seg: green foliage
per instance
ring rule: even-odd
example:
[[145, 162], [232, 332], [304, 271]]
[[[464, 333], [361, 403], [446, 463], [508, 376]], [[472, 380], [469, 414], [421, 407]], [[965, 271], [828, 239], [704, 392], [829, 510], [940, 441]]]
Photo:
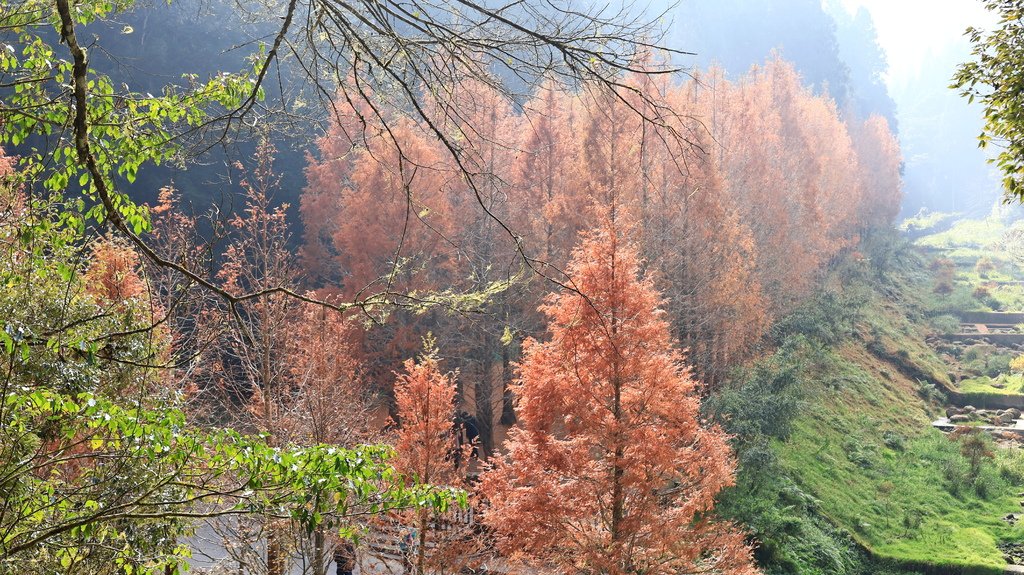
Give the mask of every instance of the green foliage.
[[[1000, 218], [988, 218], [984, 219], [969, 219], [959, 220], [948, 230], [920, 238], [914, 244], [928, 248], [948, 250], [958, 248], [973, 248], [981, 250], [989, 248], [1001, 240], [1006, 229], [1005, 223]], [[978, 251], [964, 263], [974, 265], [978, 259], [991, 255], [984, 251]], [[963, 258], [969, 258], [964, 251]], [[952, 257], [947, 252], [946, 257]]]
[[[820, 513], [819, 502], [793, 482], [774, 458], [768, 458], [760, 465], [752, 468], [750, 462], [758, 458], [749, 457], [744, 470], [740, 473], [736, 487], [725, 492], [717, 508], [720, 514], [745, 524], [759, 544], [755, 552], [760, 566], [766, 573], [791, 574], [859, 574], [867, 561], [851, 539]], [[769, 448], [762, 446], [757, 450], [770, 452]]]
[[1003, 377], [1011, 371], [1010, 365], [1015, 357], [1013, 353], [1007, 353], [990, 344], [975, 344], [967, 347], [960, 354], [960, 360], [961, 368], [966, 374], [976, 376], [975, 380], [984, 375], [985, 381], [975, 381], [974, 385], [982, 385], [1003, 384], [1015, 386], [1015, 379], [1008, 377]]
[[801, 305], [787, 317], [778, 322], [772, 331], [777, 341], [782, 341], [790, 334], [802, 334], [810, 341], [820, 345], [833, 345], [853, 335], [856, 322], [860, 319], [863, 309], [870, 297], [870, 291], [862, 283], [840, 288], [825, 288]]
[[807, 347], [806, 339], [798, 335], [787, 339], [775, 354], [757, 363], [751, 368], [738, 371], [731, 379], [730, 383], [718, 394], [708, 399], [704, 404], [704, 410], [722, 423], [726, 430], [737, 437], [738, 441], [743, 442], [749, 439], [766, 438], [786, 439], [789, 435], [791, 423], [798, 409], [801, 383], [799, 378]]
[[802, 388], [807, 384], [802, 378], [807, 364], [815, 361], [816, 352], [803, 336], [795, 335], [786, 338], [776, 353], [757, 362], [749, 368], [736, 371], [722, 392], [705, 401], [704, 410], [733, 434], [739, 464], [737, 485], [722, 494], [717, 510], [721, 515], [746, 525], [759, 544], [755, 552], [759, 564], [766, 573], [857, 573], [863, 559], [849, 538], [818, 513], [818, 502], [794, 483], [779, 461], [772, 442], [790, 438], [793, 422], [800, 408]]
[[943, 334], [950, 334], [960, 332], [960, 319], [955, 316], [947, 314], [943, 314], [931, 318], [929, 321], [930, 326], [936, 333]]
[[1010, 363], [1014, 358], [1013, 354], [1007, 353], [996, 353], [998, 354], [993, 354], [988, 357], [985, 366], [985, 374], [991, 377], [996, 377], [1002, 374], [1008, 373], [1010, 370]]
[[882, 433], [883, 442], [886, 447], [895, 451], [905, 451], [906, 447], [906, 438], [901, 434], [893, 430], [888, 430]]
[[[958, 444], [930, 427], [934, 414], [925, 390], [935, 388], [926, 382], [945, 380], [947, 367], [922, 340], [942, 319], [925, 320], [932, 277], [924, 265], [905, 258], [906, 269], [894, 269], [883, 276], [849, 276], [842, 292], [867, 294], [853, 312], [842, 312], [837, 323], [825, 310], [835, 310], [838, 290], [798, 311], [797, 318], [783, 321], [779, 336], [799, 329], [815, 345], [785, 346], [765, 362], [794, 367], [787, 375], [794, 383], [777, 390], [755, 379], [756, 367], [736, 374], [736, 380], [712, 406], [728, 407], [717, 416], [735, 435], [740, 467], [736, 488], [726, 494], [719, 508], [723, 514], [750, 525], [762, 546], [758, 558], [767, 573], [869, 573], [918, 571], [998, 573], [1004, 565], [996, 542], [1024, 538], [1024, 531], [999, 519], [1019, 507], [1016, 495], [1024, 486], [1024, 469], [1019, 454], [998, 450], [994, 459], [981, 457], [975, 467]], [[788, 398], [797, 398], [798, 410], [783, 411], [786, 434], [774, 433], [780, 423], [752, 406], [769, 406]], [[978, 348], [969, 352], [984, 368], [1002, 363], [997, 350]], [[745, 394], [757, 396], [780, 392], [781, 398], [732, 397]], [[746, 420], [767, 417], [768, 425]], [[960, 321], [947, 316], [948, 329]], [[817, 327], [812, 318], [820, 318], [826, 325]], [[799, 360], [782, 361], [786, 354]]]
[[[207, 126], [219, 116], [238, 108], [250, 98], [262, 99], [263, 93], [255, 88], [256, 67], [261, 55], [257, 52], [252, 59], [253, 69], [215, 75], [206, 79], [187, 74], [180, 84], [169, 84], [157, 95], [136, 91], [90, 69], [86, 81], [88, 100], [87, 116], [89, 145], [106, 188], [115, 191], [121, 182], [133, 183], [143, 165], [179, 161], [186, 150], [187, 135]], [[13, 88], [4, 99], [4, 120], [0, 125], [0, 146], [13, 146], [40, 141], [32, 136], [50, 136], [61, 133], [73, 124], [75, 108], [68, 104], [74, 73], [72, 60], [66, 48], [52, 41], [59, 36], [60, 24], [51, 5], [32, 0], [21, 4], [21, 10], [3, 16], [22, 22], [5, 21], [5, 26], [17, 33], [17, 44], [0, 45], [0, 77]], [[64, 213], [65, 223], [81, 231], [86, 219], [92, 218], [101, 223], [107, 216], [101, 203], [96, 202], [97, 184], [81, 160], [74, 137], [61, 137], [52, 148], [33, 148], [19, 158], [18, 169], [28, 180], [41, 182], [45, 189], [57, 193], [80, 189], [86, 202], [80, 210]], [[134, 0], [87, 0], [75, 3], [72, 15], [77, 25], [113, 18], [134, 5]], [[126, 193], [111, 193], [113, 206], [137, 234], [150, 228], [147, 209], [134, 203]]]
[[[378, 513], [391, 508], [429, 506], [443, 511], [449, 504], [466, 502], [459, 492], [422, 486], [408, 487], [388, 464], [390, 448], [369, 446], [350, 450], [327, 446], [273, 448], [265, 437], [250, 437], [231, 430], [200, 431], [188, 428], [182, 411], [167, 407], [125, 406], [86, 392], [73, 396], [44, 389], [29, 391], [14, 389], [3, 398], [0, 439], [6, 449], [19, 444], [25, 457], [6, 459], [0, 470], [6, 512], [0, 518], [5, 535], [0, 544], [0, 566], [52, 560], [61, 565], [88, 557], [98, 543], [116, 551], [106, 559], [140, 574], [179, 564], [188, 549], [178, 546], [175, 539], [190, 532], [191, 517], [241, 513], [288, 518], [309, 532], [319, 526], [338, 528], [347, 526], [350, 513]], [[80, 459], [73, 473], [61, 467], [70, 452]]]
[[1024, 198], [1024, 130], [1024, 100], [1020, 96], [1024, 88], [1024, 45], [1021, 41], [1024, 31], [1019, 2], [1012, 0], [984, 0], [985, 8], [998, 16], [999, 22], [995, 29], [987, 32], [971, 27], [966, 31], [972, 46], [972, 60], [960, 65], [954, 77], [952, 86], [970, 101], [979, 100], [984, 108], [985, 128], [978, 138], [980, 147], [996, 146], [998, 152], [993, 160], [1003, 174], [1003, 184], [1009, 195], [1019, 200]]
[[1024, 394], [1024, 375], [1001, 373], [993, 377], [986, 375], [980, 375], [962, 380], [957, 388], [963, 393], [977, 396], [988, 395]]
[[[101, 260], [89, 260], [90, 244], [81, 242], [76, 228], [59, 224], [64, 203], [39, 199], [29, 200], [7, 187], [0, 187], [0, 370], [0, 560], [0, 572], [37, 573], [71, 572], [106, 573], [149, 573], [186, 565], [189, 551], [179, 540], [191, 533], [193, 520], [225, 514], [253, 514], [260, 518], [279, 517], [309, 531], [315, 527], [350, 529], [352, 514], [372, 515], [394, 507], [444, 507], [466, 501], [463, 493], [407, 483], [389, 465], [390, 449], [372, 446], [349, 450], [328, 446], [281, 446], [272, 438], [193, 426], [186, 418], [166, 361], [170, 336], [162, 331], [145, 290], [103, 296], [103, 277], [89, 276]], [[128, 282], [145, 270], [128, 268], [107, 279]]]
[[932, 229], [936, 227], [940, 224], [956, 216], [958, 214], [937, 212], [930, 212], [926, 208], [922, 208], [915, 216], [905, 219], [897, 225], [897, 229], [905, 232], [916, 231], [924, 231]]

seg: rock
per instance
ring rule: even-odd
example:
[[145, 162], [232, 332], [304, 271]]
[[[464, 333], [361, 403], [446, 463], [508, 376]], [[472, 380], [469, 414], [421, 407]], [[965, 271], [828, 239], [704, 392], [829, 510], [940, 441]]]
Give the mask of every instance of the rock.
[[1022, 414], [1020, 409], [1015, 408], [1011, 408], [1007, 410], [1014, 419], [1020, 419]]
[[962, 423], [970, 421], [972, 419], [969, 415], [963, 414], [956, 414], [949, 418], [950, 422], [955, 423]]
[[977, 410], [974, 406], [968, 405], [963, 407], [962, 412], [967, 413], [973, 413], [977, 411]]
[[962, 412], [959, 408], [953, 407], [947, 407], [945, 411], [946, 417], [952, 417], [952, 416], [961, 414]]

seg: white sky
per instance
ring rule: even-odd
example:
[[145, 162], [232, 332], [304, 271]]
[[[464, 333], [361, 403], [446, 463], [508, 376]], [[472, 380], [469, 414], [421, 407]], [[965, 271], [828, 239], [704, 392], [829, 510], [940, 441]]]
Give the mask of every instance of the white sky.
[[993, 15], [982, 7], [980, 0], [841, 0], [844, 7], [852, 13], [862, 6], [866, 7], [874, 20], [880, 44], [887, 53], [890, 70], [890, 86], [913, 79], [919, 67], [928, 57], [950, 44], [960, 44], [966, 55], [968, 48], [962, 32], [969, 26], [989, 28], [996, 22]]

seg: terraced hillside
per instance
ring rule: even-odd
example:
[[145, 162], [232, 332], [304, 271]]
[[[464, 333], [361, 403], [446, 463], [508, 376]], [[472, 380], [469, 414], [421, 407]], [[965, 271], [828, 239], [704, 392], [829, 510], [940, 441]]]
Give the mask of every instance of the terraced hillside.
[[[1024, 453], [1013, 438], [994, 438], [965, 424], [949, 434], [931, 425], [957, 400], [964, 399], [969, 381], [962, 376], [981, 365], [969, 350], [957, 353], [944, 338], [942, 295], [934, 293], [935, 271], [928, 268], [935, 255], [907, 245], [894, 251], [878, 243], [878, 253], [854, 254], [834, 271], [825, 289], [778, 329], [779, 352], [763, 361], [767, 369], [750, 371], [732, 396], [728, 392], [716, 408], [729, 416], [727, 426], [740, 436], [741, 476], [737, 499], [727, 507], [740, 519], [749, 520], [753, 500], [776, 505], [781, 510], [754, 527], [764, 542], [761, 552], [779, 565], [778, 572], [823, 573], [891, 572], [966, 573], [999, 573], [1007, 569], [1024, 532], [1017, 519], [1024, 503]], [[758, 411], [738, 399], [759, 385], [771, 396], [760, 412], [785, 413], [751, 433], [750, 422]], [[765, 474], [782, 472], [783, 480], [764, 480], [767, 486], [746, 477], [761, 465]], [[764, 381], [768, 373], [785, 374], [793, 381]], [[790, 411], [778, 408], [788, 401], [799, 407]], [[767, 444], [772, 457], [763, 455]]]

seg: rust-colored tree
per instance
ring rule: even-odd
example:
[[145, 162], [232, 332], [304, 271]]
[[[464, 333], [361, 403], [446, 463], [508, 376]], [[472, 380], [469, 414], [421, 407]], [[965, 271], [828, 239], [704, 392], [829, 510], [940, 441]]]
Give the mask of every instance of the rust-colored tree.
[[736, 199], [744, 224], [751, 229], [757, 249], [757, 272], [769, 300], [771, 316], [784, 315], [814, 287], [824, 268], [834, 257], [857, 242], [865, 196], [861, 170], [851, 137], [832, 99], [816, 96], [803, 86], [795, 68], [775, 56], [734, 85], [711, 73], [704, 82], [714, 87], [704, 97], [712, 99], [707, 108], [717, 148], [715, 153], [723, 168], [728, 194]]
[[810, 289], [817, 264], [801, 241], [799, 212], [790, 196], [792, 189], [788, 183], [787, 171], [791, 169], [786, 161], [789, 152], [782, 138], [782, 120], [773, 102], [773, 91], [767, 75], [756, 70], [737, 84], [726, 81], [719, 70], [713, 70], [700, 79], [709, 89], [699, 95], [702, 100], [709, 101], [705, 108], [714, 120], [710, 125], [717, 146], [713, 147], [713, 155], [721, 167], [724, 178], [725, 192], [736, 201], [741, 219], [752, 233], [756, 250], [756, 272], [765, 293], [769, 298], [771, 314], [777, 316], [784, 313], [799, 296]]
[[[96, 317], [110, 317], [112, 322], [119, 322], [122, 333], [110, 334], [96, 352], [98, 358], [112, 360], [105, 370], [111, 390], [116, 389], [118, 394], [137, 397], [142, 403], [168, 397], [177, 387], [174, 380], [173, 359], [170, 351], [174, 333], [165, 322], [165, 310], [148, 281], [140, 256], [126, 243], [115, 236], [105, 236], [92, 243], [83, 277], [86, 292], [99, 308]], [[120, 349], [138, 346], [139, 342], [131, 343], [134, 338], [144, 338], [151, 353], [144, 357], [136, 357], [132, 363], [116, 361]]]
[[863, 185], [864, 197], [860, 204], [860, 221], [868, 228], [890, 226], [899, 213], [902, 196], [902, 184], [900, 174], [902, 159], [898, 141], [892, 133], [885, 118], [874, 115], [859, 125], [855, 125], [851, 130], [851, 134], [858, 158]]
[[343, 300], [391, 302], [398, 306], [378, 306], [362, 309], [378, 323], [371, 329], [355, 329], [361, 363], [368, 383], [381, 395], [390, 395], [392, 372], [419, 347], [420, 338], [438, 321], [437, 312], [407, 309], [423, 302], [407, 298], [395, 302], [389, 294], [425, 293], [459, 287], [461, 277], [452, 272], [460, 256], [452, 245], [458, 229], [454, 223], [458, 208], [451, 203], [453, 180], [458, 180], [437, 144], [411, 119], [396, 120], [388, 131], [379, 127], [353, 128], [350, 115], [361, 115], [338, 103], [339, 115], [329, 132], [318, 141], [320, 160], [312, 160], [307, 170], [308, 185], [303, 192], [301, 210], [306, 231], [301, 260], [321, 297], [340, 295]]
[[584, 237], [567, 270], [581, 293], [568, 290], [550, 297], [542, 309], [549, 320], [548, 341], [527, 341], [515, 386], [521, 424], [511, 431], [505, 456], [483, 475], [481, 489], [489, 504], [484, 521], [496, 531], [501, 548], [509, 554], [566, 572], [596, 574], [757, 573], [742, 532], [730, 523], [715, 521], [711, 515], [716, 493], [732, 483], [735, 466], [724, 432], [700, 422], [697, 384], [683, 364], [681, 353], [672, 344], [660, 297], [649, 278], [640, 278], [637, 252], [612, 225]]
[[[425, 341], [425, 350], [418, 361], [406, 360], [395, 386], [395, 394], [400, 421], [395, 444], [395, 467], [413, 481], [464, 488], [471, 446], [459, 444], [456, 423], [456, 373], [441, 370], [433, 340], [429, 336]], [[407, 550], [412, 556], [407, 559], [415, 575], [457, 573], [471, 561], [479, 545], [468, 522], [452, 521], [453, 514], [440, 514], [432, 510], [422, 509], [411, 513], [406, 520], [415, 527], [416, 543]]]
[[584, 168], [578, 162], [569, 160], [580, 156], [580, 142], [576, 133], [582, 121], [578, 98], [553, 82], [545, 82], [524, 106], [524, 115], [530, 121], [520, 123], [521, 141], [512, 176], [516, 191], [514, 198], [518, 209], [512, 212], [513, 224], [533, 241], [524, 245], [531, 257], [560, 269], [564, 265], [584, 217], [578, 197], [572, 196], [572, 183], [577, 180], [576, 172]]
[[[693, 145], [681, 145], [661, 128], [650, 125], [643, 130], [640, 160], [645, 213], [642, 223], [641, 246], [650, 272], [667, 301], [666, 308], [673, 332], [687, 349], [687, 359], [706, 386], [712, 387], [722, 380], [730, 367], [752, 355], [768, 324], [766, 299], [756, 272], [757, 252], [752, 233], [740, 215], [737, 199], [728, 193], [718, 157], [703, 150], [714, 150], [713, 142], [698, 120], [679, 117], [677, 129], [690, 135]], [[663, 89], [666, 99], [679, 114], [694, 117], [713, 117], [707, 106], [706, 89], [696, 81], [682, 86]]]
[[[265, 294], [207, 314], [210, 321], [206, 328], [220, 330], [216, 347], [207, 353], [217, 359], [203, 373], [210, 381], [206, 387], [221, 393], [211, 394], [221, 419], [231, 417], [238, 428], [265, 433], [271, 445], [327, 443], [349, 446], [367, 436], [369, 413], [359, 382], [357, 361], [353, 359], [350, 326], [341, 314], [271, 290], [279, 288], [295, 289], [300, 274], [296, 258], [290, 250], [286, 205], [275, 205], [273, 197], [279, 181], [273, 169], [274, 148], [264, 143], [257, 151], [249, 177], [241, 183], [245, 203], [240, 213], [230, 220], [231, 234], [218, 277], [226, 289]], [[224, 549], [234, 560], [252, 570], [277, 575], [287, 573], [299, 546], [310, 546], [314, 575], [325, 574], [329, 549], [325, 531], [316, 530], [309, 539], [289, 521], [268, 517], [222, 521], [214, 525], [227, 542]]]

